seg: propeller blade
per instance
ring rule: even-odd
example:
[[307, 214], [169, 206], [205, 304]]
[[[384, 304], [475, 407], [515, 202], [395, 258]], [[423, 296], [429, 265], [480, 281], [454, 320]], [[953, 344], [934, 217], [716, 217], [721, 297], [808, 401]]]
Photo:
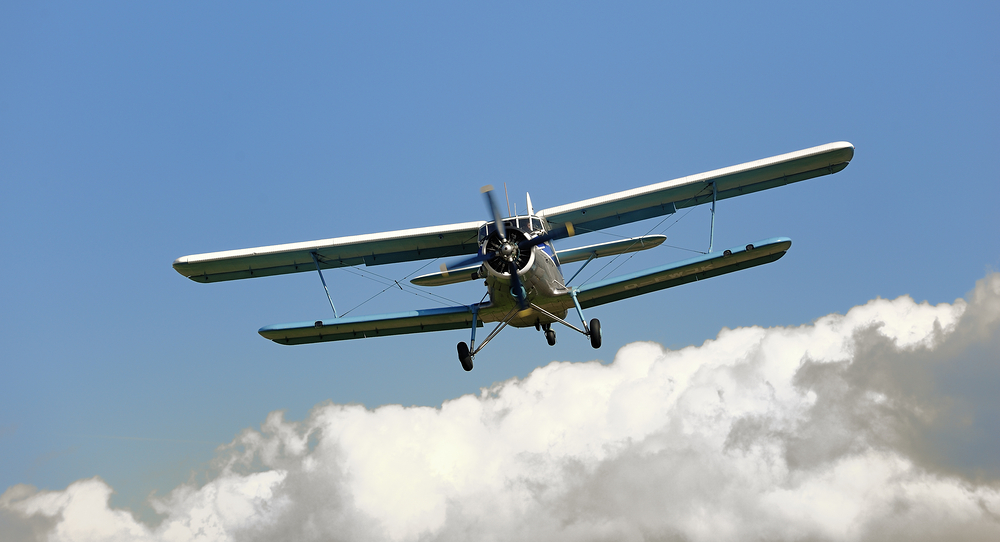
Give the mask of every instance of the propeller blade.
[[453, 269], [457, 269], [469, 266], [475, 263], [480, 263], [497, 257], [497, 252], [491, 252], [486, 254], [473, 256], [467, 259], [449, 265], [444, 263], [441, 264], [440, 268], [446, 277], [448, 272]]
[[483, 193], [486, 199], [488, 207], [494, 219], [496, 227], [499, 233], [501, 240], [506, 240], [506, 232], [505, 227], [499, 206], [493, 194], [494, 187], [491, 185], [486, 185], [481, 188], [481, 193]]
[[526, 248], [535, 246], [549, 241], [555, 239], [561, 239], [575, 235], [575, 231], [572, 223], [566, 222], [563, 227], [551, 231], [542, 235], [537, 236], [531, 239], [526, 240], [519, 243], [519, 248]]
[[[493, 195], [494, 186], [490, 185], [481, 187], [481, 191], [484, 195], [487, 205], [489, 211], [492, 215], [501, 240], [506, 241], [506, 230], [498, 203]], [[492, 252], [481, 255], [477, 255], [450, 265], [442, 263], [440, 267], [442, 275], [447, 276], [450, 270], [464, 267], [491, 259], [497, 256], [496, 252]]]
[[519, 273], [515, 262], [511, 271], [511, 286], [512, 294], [516, 299], [521, 310], [524, 310], [528, 308], [528, 304], [526, 298], [526, 293], [519, 277]]

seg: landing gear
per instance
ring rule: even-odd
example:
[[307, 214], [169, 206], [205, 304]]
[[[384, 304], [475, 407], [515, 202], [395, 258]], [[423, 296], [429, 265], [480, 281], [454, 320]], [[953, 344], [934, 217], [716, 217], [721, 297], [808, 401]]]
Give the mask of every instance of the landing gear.
[[514, 305], [501, 322], [487, 337], [482, 343], [477, 346], [475, 341], [478, 318], [478, 305], [473, 305], [472, 310], [473, 316], [471, 326], [471, 338], [469, 344], [462, 342], [458, 343], [457, 348], [458, 356], [464, 370], [470, 372], [473, 368], [473, 359], [474, 355], [483, 349], [501, 330], [505, 328], [518, 312], [519, 307]]
[[[576, 291], [572, 290], [571, 294], [582, 324], [582, 329], [568, 322], [562, 318], [533, 303], [529, 303], [529, 307], [552, 322], [542, 323], [537, 319], [534, 325], [536, 330], [543, 331], [547, 342], [551, 346], [556, 345], [556, 332], [551, 327], [553, 322], [558, 322], [590, 338], [591, 346], [596, 349], [601, 347], [602, 340], [600, 322], [597, 318], [590, 320], [588, 327], [587, 322], [583, 317], [582, 309], [576, 298]], [[470, 343], [460, 342], [457, 346], [458, 356], [464, 370], [470, 372], [473, 368], [473, 356], [480, 351], [503, 329], [519, 314], [519, 307], [515, 305], [510, 310], [501, 320], [499, 324], [482, 343], [477, 345], [475, 341], [475, 332], [478, 319], [478, 305], [473, 306], [472, 335]]]
[[541, 324], [536, 323], [536, 329], [543, 331], [547, 342], [549, 346], [554, 346], [556, 343], [556, 335], [555, 331], [551, 329], [551, 323], [547, 323]]
[[599, 320], [595, 318], [590, 321], [589, 331], [589, 335], [591, 344], [594, 349], [599, 349], [602, 343], [601, 329]]
[[473, 369], [473, 362], [469, 347], [464, 341], [457, 344], [458, 356], [464, 370], [468, 372]]

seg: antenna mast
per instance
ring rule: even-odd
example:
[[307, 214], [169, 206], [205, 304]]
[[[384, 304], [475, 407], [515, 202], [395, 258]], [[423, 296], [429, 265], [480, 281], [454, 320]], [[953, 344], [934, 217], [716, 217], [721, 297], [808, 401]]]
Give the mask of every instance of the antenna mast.
[[511, 216], [510, 206], [508, 192], [506, 183], [504, 183], [505, 195], [505, 199], [507, 204], [508, 216], [508, 217]]

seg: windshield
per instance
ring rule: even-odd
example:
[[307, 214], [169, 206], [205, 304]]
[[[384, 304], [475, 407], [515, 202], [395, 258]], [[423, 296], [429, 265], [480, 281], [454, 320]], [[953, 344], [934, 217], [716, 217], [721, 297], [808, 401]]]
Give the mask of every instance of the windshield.
[[[540, 219], [536, 217], [522, 216], [504, 218], [503, 221], [506, 229], [516, 229], [526, 232], [542, 231], [542, 224]], [[491, 234], [496, 230], [494, 222], [490, 222], [480, 228], [478, 238], [480, 244]]]

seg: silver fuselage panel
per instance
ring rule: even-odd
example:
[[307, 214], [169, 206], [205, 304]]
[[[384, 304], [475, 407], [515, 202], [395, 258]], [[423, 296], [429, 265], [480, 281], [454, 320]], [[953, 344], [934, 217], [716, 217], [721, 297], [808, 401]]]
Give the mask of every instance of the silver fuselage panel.
[[[544, 307], [550, 304], [547, 299], [566, 294], [565, 280], [550, 241], [529, 248], [530, 252], [524, 265], [519, 268], [519, 278], [526, 292], [527, 301]], [[488, 261], [483, 263], [480, 273], [485, 275], [491, 306], [506, 311], [516, 308], [517, 302], [511, 291], [511, 276], [509, 272], [502, 272], [495, 268]], [[503, 220], [510, 237], [510, 230], [516, 230], [529, 239], [544, 234], [541, 220], [536, 217], [520, 216]], [[515, 316], [508, 324], [516, 327], [527, 327], [554, 322], [554, 320], [529, 308]], [[486, 253], [489, 235], [495, 231], [495, 226], [492, 222], [483, 226], [480, 231], [481, 253]], [[567, 310], [551, 311], [561, 318], [565, 318]]]

